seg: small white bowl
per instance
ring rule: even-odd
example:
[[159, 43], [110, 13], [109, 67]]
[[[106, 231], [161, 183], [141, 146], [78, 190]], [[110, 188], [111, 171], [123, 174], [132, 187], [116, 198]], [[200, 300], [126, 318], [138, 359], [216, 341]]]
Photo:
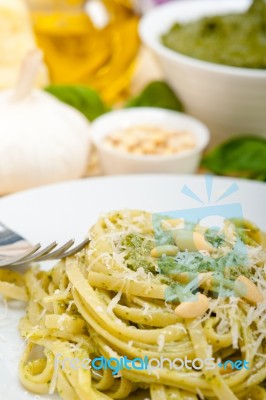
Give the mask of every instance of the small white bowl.
[[[208, 128], [199, 121], [185, 114], [168, 110], [156, 108], [147, 108], [135, 108], [113, 111], [98, 118], [91, 126], [91, 135], [92, 141], [98, 150], [103, 170], [106, 175], [117, 174], [142, 173], [194, 173], [198, 167], [202, 152], [208, 144], [210, 136]], [[119, 130], [143, 124], [151, 126], [157, 126], [171, 130], [186, 130], [191, 132], [194, 136], [196, 140], [196, 146], [192, 150], [188, 150], [181, 153], [168, 155], [139, 155], [123, 152], [116, 149], [108, 147], [103, 141], [106, 136]]]
[[184, 0], [171, 2], [155, 8], [142, 19], [140, 26], [140, 34], [143, 41], [155, 53], [165, 73], [166, 78], [183, 102], [188, 113], [201, 120], [211, 129], [213, 144], [223, 141], [233, 135], [245, 133], [250, 134], [260, 134], [266, 138], [266, 70], [242, 68], [216, 64], [199, 60], [174, 51], [164, 46], [161, 40], [162, 35], [168, 32], [175, 22], [184, 23], [200, 19], [205, 16], [243, 12], [250, 6], [251, 0], [240, 0], [236, 1], [228, 0], [217, 1], [209, 0]]

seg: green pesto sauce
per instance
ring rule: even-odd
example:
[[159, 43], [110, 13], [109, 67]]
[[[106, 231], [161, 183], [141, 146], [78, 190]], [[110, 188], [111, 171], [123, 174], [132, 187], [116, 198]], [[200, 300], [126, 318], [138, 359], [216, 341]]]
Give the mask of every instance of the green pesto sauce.
[[122, 246], [128, 250], [128, 254], [125, 259], [128, 268], [134, 271], [137, 271], [137, 269], [142, 267], [146, 273], [150, 272], [154, 273], [156, 272], [153, 264], [149, 260], [151, 251], [154, 246], [153, 242], [149, 241], [145, 241], [141, 236], [132, 233], [125, 236], [122, 241]]
[[[154, 237], [148, 237], [134, 233], [126, 234], [122, 239], [120, 247], [121, 253], [126, 250], [125, 261], [128, 268], [136, 272], [140, 267], [147, 273], [152, 273], [160, 283], [167, 285], [165, 296], [166, 301], [173, 302], [186, 301], [191, 298], [191, 302], [194, 298], [194, 292], [198, 290], [197, 285], [197, 274], [203, 272], [213, 272], [216, 282], [213, 287], [213, 295], [216, 296], [218, 292], [230, 297], [233, 293], [229, 282], [234, 282], [237, 277], [243, 275], [249, 278], [254, 274], [253, 267], [248, 263], [247, 250], [246, 245], [257, 246], [260, 242], [260, 231], [257, 226], [246, 220], [242, 219], [233, 218], [229, 220], [235, 225], [236, 241], [228, 252], [223, 253], [217, 257], [211, 254], [205, 254], [195, 251], [196, 252], [179, 251], [176, 256], [171, 256], [163, 255], [162, 257], [154, 259], [151, 255], [151, 251], [155, 246], [174, 243], [173, 232], [158, 231]], [[226, 244], [226, 238], [219, 228], [212, 227], [206, 230], [205, 235], [206, 240], [218, 249]], [[175, 276], [184, 273], [189, 274], [192, 284], [183, 284], [177, 282]], [[192, 232], [195, 227], [193, 224], [188, 224], [185, 229], [190, 228]], [[222, 284], [223, 288], [218, 285]]]
[[214, 63], [238, 67], [262, 69], [266, 69], [266, 2], [263, 0], [254, 0], [250, 8], [244, 13], [206, 17], [196, 21], [185, 24], [176, 23], [162, 38], [162, 41], [165, 46], [175, 51], [194, 58]]

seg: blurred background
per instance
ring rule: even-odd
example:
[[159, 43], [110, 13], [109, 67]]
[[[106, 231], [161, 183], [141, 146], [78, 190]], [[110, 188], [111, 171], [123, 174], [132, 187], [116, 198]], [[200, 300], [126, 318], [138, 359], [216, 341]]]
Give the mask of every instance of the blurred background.
[[[159, 36], [165, 33], [178, 18], [182, 21], [193, 20], [209, 14], [225, 14], [229, 12], [244, 12], [251, 2], [246, 0], [227, 0], [223, 2], [209, 0], [101, 0], [0, 0], [0, 194], [5, 194], [35, 186], [68, 179], [113, 173], [104, 168], [106, 154], [99, 157], [100, 150], [94, 137], [94, 124], [104, 113], [131, 107], [143, 107], [169, 109], [173, 112], [191, 115], [205, 124], [210, 133], [210, 139], [198, 149], [198, 156], [186, 171], [176, 164], [171, 167], [161, 164], [145, 164], [140, 172], [203, 173], [207, 171], [218, 174], [262, 180], [266, 179], [266, 149], [265, 145], [266, 127], [265, 69], [252, 70], [229, 67], [217, 68], [216, 64], [195, 62], [181, 57], [161, 44]], [[83, 119], [83, 127], [75, 128], [67, 110], [60, 120], [61, 109], [53, 113], [53, 104], [47, 105], [52, 97], [62, 105], [73, 108]], [[67, 138], [75, 134], [75, 129], [88, 135], [81, 147], [86, 147], [86, 155], [74, 150], [76, 145]], [[115, 130], [138, 125], [138, 116], [121, 115], [120, 119], [126, 122]], [[122, 165], [120, 160], [120, 167], [116, 173], [127, 173], [136, 172], [136, 168], [132, 170], [126, 162]], [[77, 169], [70, 163], [69, 158], [79, 160], [87, 158]], [[32, 56], [33, 51], [41, 51], [42, 57], [37, 63], [36, 55]], [[180, 125], [172, 125], [164, 128], [180, 130]], [[65, 140], [57, 134], [66, 131]], [[73, 150], [67, 156], [67, 147]], [[33, 100], [34, 92], [37, 97]]]

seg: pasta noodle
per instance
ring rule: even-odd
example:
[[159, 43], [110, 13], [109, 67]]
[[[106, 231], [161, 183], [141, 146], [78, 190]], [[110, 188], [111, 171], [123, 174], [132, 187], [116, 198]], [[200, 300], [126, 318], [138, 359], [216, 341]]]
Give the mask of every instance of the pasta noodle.
[[[5, 297], [23, 301], [27, 304], [27, 310], [19, 325], [19, 330], [26, 343], [19, 367], [19, 377], [24, 387], [31, 392], [41, 394], [58, 392], [63, 400], [149, 399], [154, 400], [238, 400], [266, 400], [266, 252], [263, 246], [265, 239], [262, 232], [249, 222], [233, 220], [225, 222], [225, 229], [231, 234], [214, 233], [202, 227], [194, 227], [205, 239], [212, 254], [200, 249], [196, 251], [181, 251], [173, 255], [164, 254], [157, 258], [151, 255], [153, 248], [168, 245], [172, 252], [182, 240], [182, 231], [177, 232], [179, 242], [175, 242], [175, 229], [156, 231], [152, 215], [144, 211], [124, 210], [103, 215], [90, 230], [91, 243], [78, 254], [61, 261], [49, 271], [44, 271], [34, 265], [23, 275], [9, 270], [0, 270], [0, 291]], [[199, 292], [208, 298], [208, 310], [195, 317], [181, 317], [177, 311], [179, 306], [191, 303], [187, 310], [195, 309], [194, 302]], [[115, 369], [98, 366], [103, 356], [105, 360], [137, 360], [134, 368], [121, 368], [114, 373]], [[185, 364], [178, 369], [170, 368], [171, 362], [213, 359], [213, 369], [208, 369], [205, 365], [189, 367]], [[162, 356], [166, 361], [158, 368], [141, 368], [141, 360], [162, 360]], [[245, 244], [246, 255], [245, 259], [231, 248], [238, 240]], [[234, 369], [231, 361], [242, 360], [249, 368]], [[83, 362], [88, 363], [98, 358], [91, 368], [85, 368]], [[249, 281], [246, 292], [238, 286]], [[186, 245], [189, 239], [187, 224], [185, 235]], [[169, 219], [169, 227], [175, 224]], [[165, 228], [165, 217], [161, 216]]]

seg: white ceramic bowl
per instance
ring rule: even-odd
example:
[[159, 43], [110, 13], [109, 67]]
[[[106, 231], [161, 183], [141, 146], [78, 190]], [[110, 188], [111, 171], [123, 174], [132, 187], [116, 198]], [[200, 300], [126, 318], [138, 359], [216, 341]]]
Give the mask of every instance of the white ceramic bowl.
[[[103, 169], [106, 174], [151, 173], [194, 173], [198, 166], [203, 149], [208, 145], [210, 135], [207, 127], [197, 120], [185, 114], [157, 108], [130, 108], [111, 112], [100, 117], [92, 124], [91, 133], [92, 141], [98, 150]], [[104, 138], [117, 130], [125, 129], [135, 125], [144, 125], [158, 126], [167, 129], [188, 130], [195, 136], [197, 144], [193, 149], [178, 154], [166, 155], [140, 155], [125, 153], [107, 146], [104, 142]]]
[[188, 22], [209, 15], [225, 14], [235, 12], [243, 12], [250, 4], [250, 0], [229, 0], [215, 1], [211, 0], [191, 1], [174, 1], [156, 8], [145, 16], [140, 25], [140, 33], [143, 41], [157, 56], [169, 82], [172, 87], [180, 97], [184, 104], [188, 113], [200, 119], [207, 124], [213, 135], [212, 142], [218, 142], [234, 134], [244, 133], [266, 135], [266, 70], [231, 67], [202, 61], [183, 55], [165, 47], [161, 42], [161, 36], [168, 31], [174, 22]]

